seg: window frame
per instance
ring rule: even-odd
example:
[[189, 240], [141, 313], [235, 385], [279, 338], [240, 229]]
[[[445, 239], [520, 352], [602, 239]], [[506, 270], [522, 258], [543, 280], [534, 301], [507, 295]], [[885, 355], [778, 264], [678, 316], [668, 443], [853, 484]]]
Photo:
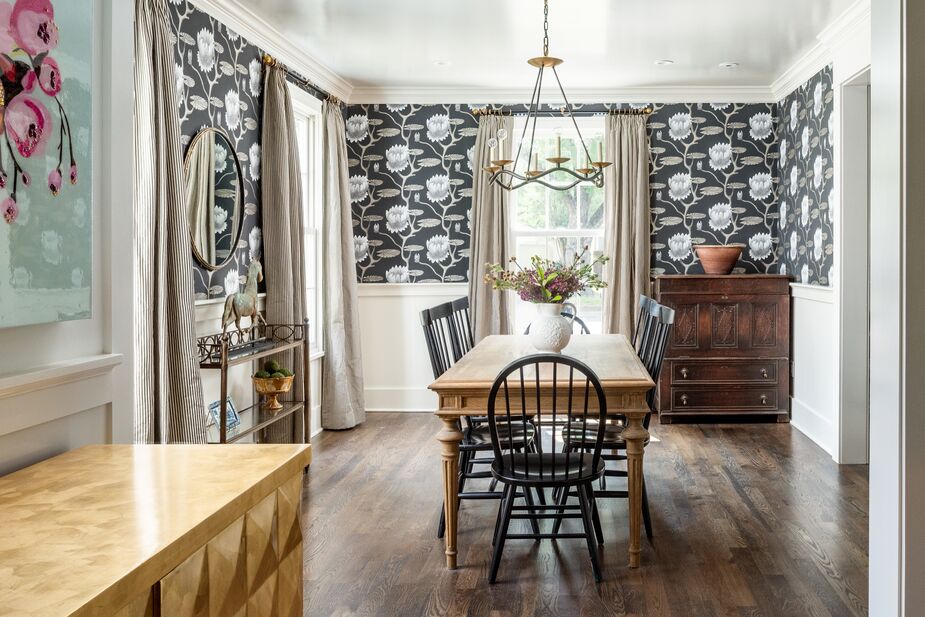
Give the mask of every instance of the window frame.
[[[601, 246], [606, 245], [606, 226], [602, 220], [601, 228], [590, 228], [582, 227], [557, 229], [550, 226], [550, 202], [548, 190], [546, 200], [546, 227], [539, 229], [520, 225], [518, 214], [517, 191], [513, 191], [509, 204], [511, 216], [508, 236], [512, 251], [522, 262], [526, 260], [527, 256], [516, 255], [520, 238], [544, 239], [547, 244], [554, 238], [600, 238]], [[537, 126], [537, 137], [548, 137], [559, 132], [564, 136], [575, 136], [575, 128], [570, 118], [555, 116], [544, 117], [540, 116]], [[575, 118], [583, 139], [587, 142], [590, 135], [604, 137], [605, 129], [605, 118], [596, 116]], [[528, 116], [517, 116], [514, 121], [512, 150], [516, 154]], [[514, 323], [519, 326], [525, 319], [525, 310], [514, 293], [515, 307]], [[570, 190], [577, 191], [576, 199], [577, 209], [576, 216], [579, 226], [581, 222], [582, 187], [579, 185]], [[530, 132], [529, 127], [524, 137], [525, 145], [529, 144]], [[574, 165], [573, 160], [568, 165]]]
[[[294, 119], [305, 120], [307, 152], [299, 152], [300, 176], [302, 180], [303, 204], [303, 241], [306, 248], [304, 270], [306, 286], [305, 293], [310, 322], [309, 335], [309, 351], [312, 360], [324, 356], [325, 350], [323, 331], [321, 326], [324, 315], [323, 297], [324, 291], [323, 271], [324, 239], [323, 227], [324, 217], [323, 187], [322, 102], [294, 84], [288, 83]], [[308, 286], [310, 269], [314, 276], [315, 287]], [[302, 156], [307, 160], [307, 169], [302, 168]], [[310, 256], [308, 248], [312, 244], [315, 249]]]

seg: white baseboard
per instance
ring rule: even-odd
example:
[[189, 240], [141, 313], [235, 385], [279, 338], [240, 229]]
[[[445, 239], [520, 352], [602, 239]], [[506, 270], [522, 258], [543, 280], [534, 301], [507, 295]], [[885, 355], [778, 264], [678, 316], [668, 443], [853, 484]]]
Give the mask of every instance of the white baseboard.
[[374, 387], [365, 389], [366, 412], [434, 412], [437, 407], [437, 395], [426, 388], [420, 387]]
[[791, 425], [797, 429], [818, 445], [830, 455], [833, 455], [833, 445], [836, 434], [835, 428], [830, 420], [808, 405], [796, 398], [791, 398]]

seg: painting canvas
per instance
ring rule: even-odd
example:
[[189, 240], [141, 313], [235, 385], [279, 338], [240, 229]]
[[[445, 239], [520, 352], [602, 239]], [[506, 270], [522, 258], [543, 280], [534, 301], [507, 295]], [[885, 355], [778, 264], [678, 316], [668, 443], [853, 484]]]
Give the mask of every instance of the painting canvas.
[[0, 80], [3, 88], [0, 127], [0, 328], [91, 317], [92, 229], [91, 157], [92, 95], [91, 91], [93, 0], [0, 0]]

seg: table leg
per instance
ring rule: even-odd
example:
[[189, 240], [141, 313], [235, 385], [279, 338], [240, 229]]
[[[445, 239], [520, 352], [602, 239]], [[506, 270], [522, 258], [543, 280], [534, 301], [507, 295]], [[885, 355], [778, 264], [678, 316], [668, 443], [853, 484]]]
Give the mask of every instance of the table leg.
[[437, 438], [442, 443], [442, 470], [445, 519], [445, 546], [447, 569], [457, 569], [457, 511], [459, 443], [463, 436], [458, 426], [458, 420], [453, 417], [440, 417], [444, 425]]
[[622, 435], [626, 443], [628, 466], [629, 515], [630, 521], [629, 552], [629, 565], [632, 569], [640, 566], [640, 539], [641, 533], [642, 511], [643, 459], [645, 441], [648, 436], [648, 431], [642, 426], [642, 417], [628, 417], [627, 426]]

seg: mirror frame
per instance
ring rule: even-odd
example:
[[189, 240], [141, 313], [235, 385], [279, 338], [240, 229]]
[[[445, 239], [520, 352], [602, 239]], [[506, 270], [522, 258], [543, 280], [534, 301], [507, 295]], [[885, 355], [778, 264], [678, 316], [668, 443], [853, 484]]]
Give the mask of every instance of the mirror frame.
[[[233, 259], [243, 231], [244, 214], [243, 210], [244, 196], [244, 180], [243, 169], [237, 155], [236, 144], [227, 131], [219, 127], [205, 127], [196, 133], [187, 148], [184, 158], [184, 189], [188, 192], [187, 179], [189, 174], [190, 156], [199, 140], [209, 133], [214, 133], [225, 139], [232, 149], [233, 159], [239, 182], [239, 191], [235, 206], [235, 212], [240, 211], [237, 228], [234, 234], [233, 247], [228, 257], [220, 264], [211, 264], [201, 255], [195, 242], [192, 229], [189, 229], [190, 242], [193, 254], [199, 264], [204, 268], [212, 272], [225, 268]], [[189, 212], [183, 212], [187, 219], [189, 227]]]

